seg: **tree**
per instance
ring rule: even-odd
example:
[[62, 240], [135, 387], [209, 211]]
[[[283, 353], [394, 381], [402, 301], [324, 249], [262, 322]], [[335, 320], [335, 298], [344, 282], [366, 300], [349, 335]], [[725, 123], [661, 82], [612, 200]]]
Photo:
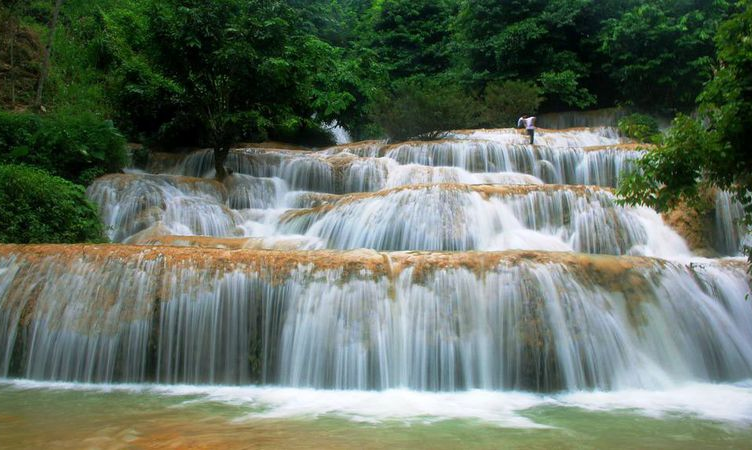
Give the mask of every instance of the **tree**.
[[69, 112], [40, 115], [29, 113], [0, 112], [0, 164], [23, 164], [37, 167], [78, 184], [86, 185], [95, 178], [104, 174], [120, 171], [126, 163], [125, 140], [111, 122], [86, 112], [74, 114]]
[[142, 0], [142, 11], [129, 6], [106, 15], [105, 22], [113, 36], [107, 44], [111, 70], [118, 75], [112, 91], [121, 108], [133, 106], [123, 118], [126, 128], [140, 134], [155, 134], [168, 143], [206, 144], [214, 149], [216, 173], [218, 180], [226, 176], [224, 165], [231, 144], [240, 140], [261, 140], [272, 138], [294, 141], [301, 138], [318, 139], [322, 145], [330, 142], [331, 137], [322, 130], [321, 123], [364, 115], [353, 106], [358, 98], [370, 98], [371, 90], [356, 77], [362, 73], [359, 61], [346, 56], [344, 51], [305, 31], [293, 9], [280, 0], [221, 0], [210, 2], [195, 0]]
[[348, 49], [357, 38], [355, 28], [358, 21], [358, 16], [364, 12], [367, 7], [364, 0], [287, 0], [287, 4], [291, 6], [299, 18], [299, 26], [305, 33], [313, 35], [333, 46]]
[[629, 138], [634, 139], [640, 142], [659, 144], [661, 136], [659, 125], [656, 119], [649, 115], [637, 113], [633, 113], [621, 118], [618, 122], [618, 129], [621, 134]]
[[164, 75], [175, 83], [181, 112], [175, 119], [185, 125], [196, 123], [202, 125], [203, 137], [214, 149], [216, 176], [221, 181], [226, 175], [224, 164], [231, 145], [249, 126], [256, 133], [265, 126], [264, 119], [255, 103], [263, 99], [289, 75], [290, 64], [283, 58], [290, 28], [285, 16], [287, 12], [283, 4], [274, 1], [254, 0], [250, 1], [222, 0], [207, 2], [196, 0], [167, 0], [153, 3], [150, 8], [148, 30], [153, 38], [154, 61]]
[[620, 188], [619, 192], [628, 203], [642, 203], [662, 209], [669, 209], [682, 200], [696, 201], [703, 187], [710, 186], [732, 190], [744, 207], [748, 219], [752, 218], [752, 154], [749, 150], [749, 144], [752, 140], [752, 0], [742, 0], [735, 5], [736, 13], [720, 26], [715, 38], [717, 57], [717, 63], [712, 80], [706, 85], [699, 97], [697, 119], [681, 115], [676, 118], [662, 145], [657, 149], [648, 153], [639, 162], [637, 172], [631, 174]]
[[15, 109], [18, 98], [18, 85], [24, 71], [28, 77], [30, 71], [36, 78], [34, 71], [23, 66], [30, 66], [29, 61], [34, 52], [34, 39], [26, 39], [33, 45], [19, 45], [19, 38], [23, 38], [20, 17], [23, 13], [27, 2], [21, 0], [11, 0], [0, 6], [0, 73], [3, 79], [3, 83], [0, 87], [0, 100], [8, 103], [11, 109]]

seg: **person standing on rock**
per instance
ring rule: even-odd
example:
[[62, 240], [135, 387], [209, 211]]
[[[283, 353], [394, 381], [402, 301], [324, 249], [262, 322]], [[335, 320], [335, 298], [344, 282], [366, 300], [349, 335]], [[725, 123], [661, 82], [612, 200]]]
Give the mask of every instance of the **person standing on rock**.
[[518, 123], [517, 125], [519, 129], [523, 127], [526, 129], [527, 133], [530, 137], [530, 145], [534, 145], [535, 123], [536, 117], [532, 116], [524, 115], [518, 119]]

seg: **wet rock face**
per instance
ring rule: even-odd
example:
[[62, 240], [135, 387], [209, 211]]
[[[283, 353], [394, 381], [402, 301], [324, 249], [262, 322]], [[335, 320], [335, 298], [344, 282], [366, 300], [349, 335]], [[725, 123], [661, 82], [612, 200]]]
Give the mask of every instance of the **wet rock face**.
[[692, 251], [700, 255], [710, 257], [718, 256], [718, 252], [713, 247], [713, 236], [712, 217], [708, 214], [704, 214], [685, 204], [681, 204], [673, 210], [666, 213], [662, 214], [664, 221], [675, 230], [685, 240]]

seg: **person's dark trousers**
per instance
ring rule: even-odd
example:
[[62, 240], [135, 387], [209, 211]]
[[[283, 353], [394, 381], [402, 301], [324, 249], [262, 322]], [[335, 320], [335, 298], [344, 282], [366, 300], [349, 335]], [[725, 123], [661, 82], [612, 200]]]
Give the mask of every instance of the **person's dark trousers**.
[[527, 132], [530, 137], [530, 145], [533, 145], [534, 143], [534, 138], [535, 130], [533, 129], [527, 129]]

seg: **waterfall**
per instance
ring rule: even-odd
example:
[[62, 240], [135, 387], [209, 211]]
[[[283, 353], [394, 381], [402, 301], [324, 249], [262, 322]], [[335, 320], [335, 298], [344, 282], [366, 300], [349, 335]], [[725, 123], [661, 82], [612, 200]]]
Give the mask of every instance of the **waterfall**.
[[348, 131], [335, 121], [331, 122], [332, 123], [325, 124], [325, 129], [330, 132], [334, 139], [337, 144], [344, 144], [352, 142], [351, 136]]
[[740, 201], [734, 199], [729, 191], [718, 191], [715, 196], [715, 226], [713, 239], [715, 247], [722, 255], [739, 255], [743, 251], [744, 247], [752, 245], [752, 236], [743, 222], [744, 216], [744, 208]]
[[[94, 181], [86, 193], [99, 209], [112, 245], [0, 245], [0, 376], [68, 382], [249, 385], [295, 388], [367, 390], [563, 392], [678, 389], [684, 383], [731, 383], [752, 378], [752, 304], [744, 299], [750, 294], [750, 279], [740, 258], [708, 259], [695, 256], [682, 237], [651, 208], [623, 206], [612, 192], [646, 149], [623, 141], [612, 127], [538, 131], [534, 147], [519, 130], [465, 130], [450, 133], [444, 141], [390, 143], [375, 141], [349, 143], [319, 150], [272, 144], [250, 144], [231, 150], [226, 164], [232, 173], [221, 183], [214, 180], [213, 152], [204, 149], [181, 155], [154, 154], [145, 172], [109, 175]], [[723, 255], [738, 255], [745, 240], [740, 207], [726, 192], [716, 196], [715, 244]]]
[[[593, 127], [589, 128], [573, 128], [562, 130], [550, 130], [538, 129], [536, 133], [536, 145], [559, 147], [585, 147], [620, 144], [624, 142], [616, 128], [612, 127]], [[528, 136], [513, 129], [483, 129], [481, 130], [469, 130], [465, 132], [456, 132], [451, 135], [454, 137], [476, 139], [484, 139], [506, 144], [525, 144]]]
[[241, 217], [225, 204], [227, 193], [225, 188], [220, 184], [210, 180], [159, 175], [130, 175], [110, 175], [99, 179], [88, 188], [87, 195], [98, 205], [109, 239], [119, 242], [158, 223], [163, 224], [174, 234], [194, 234], [214, 236], [225, 236], [230, 234]]
[[[518, 181], [525, 181], [525, 175], [498, 173], [482, 176], [497, 181], [508, 181], [507, 185], [435, 184], [408, 184], [374, 193], [339, 196], [298, 191], [288, 192], [286, 184], [278, 178], [260, 178], [238, 174], [229, 177], [223, 185], [208, 180], [164, 175], [156, 176], [113, 175], [98, 180], [89, 189], [89, 196], [98, 203], [111, 237], [114, 241], [149, 242], [158, 234], [201, 235], [220, 237], [281, 237], [304, 235], [326, 243], [326, 247], [334, 249], [370, 248], [377, 250], [501, 250], [517, 248], [611, 254], [637, 254], [655, 256], [690, 255], [679, 235], [665, 227], [658, 216], [645, 208], [628, 208], [617, 205], [609, 191], [596, 188], [532, 184], [515, 186]], [[425, 172], [408, 166], [401, 176], [403, 180], [411, 176], [420, 180]], [[449, 170], [444, 173], [450, 180], [457, 172]]]
[[[616, 187], [624, 172], [631, 170], [633, 161], [645, 152], [632, 145], [621, 144], [617, 139], [601, 138], [596, 134], [582, 138], [573, 133], [569, 138], [553, 137], [542, 133], [551, 144], [531, 146], [513, 139], [503, 140], [458, 139], [433, 142], [410, 142], [392, 145], [373, 142], [362, 144], [349, 144], [316, 152], [308, 152], [261, 148], [235, 149], [230, 152], [226, 165], [232, 172], [258, 177], [275, 177], [284, 180], [291, 190], [304, 190], [331, 193], [366, 192], [396, 186], [394, 179], [404, 173], [405, 165], [421, 165], [424, 171], [433, 170], [434, 182], [452, 182], [447, 172], [453, 172], [453, 177], [463, 177], [473, 184], [483, 174], [505, 172], [531, 176], [553, 184], [589, 184], [610, 187]], [[154, 167], [173, 174], [194, 177], [211, 177], [214, 173], [213, 151], [201, 150], [186, 155], [168, 170], [161, 165]], [[523, 138], [516, 132], [509, 135], [518, 140]], [[583, 147], [580, 142], [593, 145]], [[410, 183], [422, 182], [410, 179]]]
[[379, 250], [433, 250], [448, 251], [526, 249], [573, 251], [603, 254], [642, 254], [657, 256], [689, 255], [689, 249], [676, 233], [666, 228], [659, 217], [646, 208], [626, 208], [617, 205], [612, 194], [602, 189], [564, 186], [519, 186], [440, 184], [436, 185], [411, 185], [367, 195], [361, 194], [343, 197], [335, 202], [311, 208], [291, 211], [280, 217], [282, 232], [315, 236], [328, 241], [330, 248], [343, 249], [368, 248]]
[[259, 209], [272, 208], [281, 203], [287, 191], [287, 186], [283, 179], [277, 178], [262, 178], [239, 174], [235, 174], [227, 179], [226, 184], [229, 195], [228, 204], [233, 209]]
[[404, 387], [420, 390], [517, 389], [540, 391], [583, 389], [661, 388], [679, 380], [728, 381], [752, 376], [752, 306], [743, 299], [750, 287], [741, 263], [680, 264], [642, 257], [610, 257], [544, 252], [426, 253], [326, 252], [230, 252], [221, 250], [108, 246], [0, 246], [0, 356], [2, 375], [41, 379], [98, 382], [138, 382], [244, 384], [253, 382], [288, 386], [345, 389], [381, 389]]
[[8, 376], [10, 368], [22, 361], [22, 368], [14, 374], [34, 379], [69, 380], [88, 382], [113, 380], [116, 372], [119, 380], [132, 382], [144, 380], [147, 362], [145, 349], [148, 343], [151, 330], [152, 301], [157, 296], [159, 280], [152, 276], [159, 261], [128, 258], [79, 258], [65, 253], [69, 248], [57, 254], [40, 255], [40, 260], [29, 259], [26, 254], [4, 258], [0, 266], [1, 288], [0, 299], [0, 345], [4, 350], [0, 356], [0, 375]]
[[[334, 192], [334, 176], [331, 165], [324, 160], [300, 151], [261, 149], [249, 148], [251, 149], [235, 149], [229, 153], [225, 166], [233, 172], [259, 177], [275, 177], [283, 179], [294, 190], [309, 190], [323, 192]], [[182, 175], [194, 177], [214, 177], [214, 163], [213, 150], [201, 150], [188, 155], [170, 172]]]

